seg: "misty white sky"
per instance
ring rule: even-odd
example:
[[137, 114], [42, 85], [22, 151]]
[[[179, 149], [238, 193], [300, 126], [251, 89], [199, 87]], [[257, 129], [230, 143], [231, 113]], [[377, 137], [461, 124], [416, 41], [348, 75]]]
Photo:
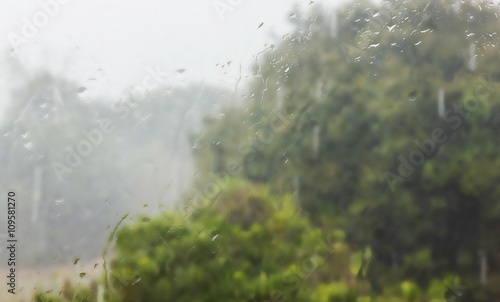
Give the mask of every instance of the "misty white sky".
[[[125, 88], [140, 84], [149, 66], [170, 73], [177, 84], [194, 80], [223, 85], [234, 86], [239, 76], [240, 63], [244, 77], [255, 55], [264, 49], [266, 43], [274, 43], [291, 28], [287, 19], [292, 8], [299, 6], [303, 9], [320, 4], [325, 7], [331, 7], [346, 0], [315, 1], [305, 0], [201, 0], [179, 1], [139, 0], [58, 0], [67, 4], [58, 4], [59, 10], [48, 18], [47, 25], [37, 28], [38, 32], [10, 52], [9, 34], [13, 33], [21, 37], [25, 17], [32, 22], [43, 10], [39, 2], [47, 3], [56, 0], [31, 0], [27, 1], [0, 1], [0, 62], [4, 66], [9, 56], [18, 59], [29, 70], [46, 69], [88, 87], [87, 96], [103, 94], [112, 98], [118, 97]], [[3, 67], [0, 72], [0, 111], [9, 99], [8, 93], [11, 75]], [[215, 3], [224, 3], [232, 6], [232, 10], [224, 12], [222, 20], [214, 7]], [[177, 69], [186, 69], [184, 73], [172, 74]], [[229, 61], [233, 63], [229, 66], [221, 66]], [[89, 77], [98, 79], [90, 82]]]

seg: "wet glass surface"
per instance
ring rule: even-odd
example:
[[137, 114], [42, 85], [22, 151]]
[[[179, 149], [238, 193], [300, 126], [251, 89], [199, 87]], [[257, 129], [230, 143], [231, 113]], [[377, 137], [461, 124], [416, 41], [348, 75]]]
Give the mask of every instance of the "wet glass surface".
[[0, 207], [0, 301], [427, 301], [496, 301], [500, 299], [500, 208], [497, 184], [500, 177], [499, 132], [499, 7], [496, 1], [413, 0], [359, 1], [210, 0], [206, 1], [96, 1], [42, 0], [0, 4], [0, 193], [4, 201]]

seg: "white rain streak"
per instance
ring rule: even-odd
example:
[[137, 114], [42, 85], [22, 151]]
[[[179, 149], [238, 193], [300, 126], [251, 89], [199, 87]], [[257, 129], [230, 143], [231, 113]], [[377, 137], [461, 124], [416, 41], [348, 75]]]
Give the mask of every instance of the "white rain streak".
[[441, 87], [439, 90], [438, 95], [438, 114], [440, 118], [444, 117], [445, 109], [445, 92], [444, 88]]
[[487, 259], [486, 254], [484, 251], [480, 251], [479, 250], [478, 255], [480, 259], [480, 284], [484, 286], [487, 282]]
[[475, 44], [471, 44], [469, 48], [469, 56], [468, 67], [470, 71], [474, 71], [476, 68], [476, 48]]
[[41, 195], [41, 186], [42, 172], [42, 168], [41, 166], [37, 166], [34, 171], [34, 180], [33, 201], [33, 208], [31, 217], [31, 221], [33, 224], [37, 223], [39, 211], [39, 207]]
[[315, 125], [313, 129], [313, 149], [312, 156], [315, 160], [316, 159], [318, 158], [320, 142], [319, 133], [320, 135], [320, 127], [317, 125]]

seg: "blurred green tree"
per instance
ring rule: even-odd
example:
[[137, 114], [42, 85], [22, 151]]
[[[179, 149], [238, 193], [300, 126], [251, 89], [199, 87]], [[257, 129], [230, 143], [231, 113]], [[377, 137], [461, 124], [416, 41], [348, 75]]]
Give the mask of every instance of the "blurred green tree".
[[[316, 286], [321, 283], [327, 283], [352, 275], [349, 270], [349, 248], [344, 242], [344, 233], [338, 229], [326, 233], [312, 226], [304, 215], [288, 195], [274, 196], [264, 186], [254, 186], [233, 179], [219, 199], [205, 199], [203, 205], [193, 211], [187, 219], [180, 215], [166, 214], [156, 218], [144, 218], [119, 230], [116, 237], [116, 252], [111, 263], [109, 286], [114, 291], [109, 291], [109, 301], [310, 301]], [[346, 288], [351, 288], [353, 284], [346, 283]]]
[[[346, 230], [348, 242], [361, 248], [371, 247], [373, 256], [367, 275], [376, 291], [405, 278], [416, 280], [419, 285], [426, 286], [432, 278], [454, 273], [462, 274], [470, 285], [479, 283], [480, 251], [498, 276], [500, 241], [497, 235], [500, 229], [500, 208], [498, 204], [499, 157], [495, 153], [499, 146], [497, 135], [499, 108], [495, 101], [499, 96], [498, 73], [493, 67], [500, 58], [497, 48], [499, 23], [497, 6], [484, 1], [414, 1], [389, 1], [379, 4], [364, 2], [351, 3], [332, 15], [323, 13], [291, 14], [296, 30], [270, 47], [256, 66], [251, 92], [243, 97], [245, 102], [238, 112], [235, 108], [222, 112], [227, 117], [213, 122], [204, 136], [196, 138], [207, 146], [214, 142], [221, 146], [197, 150], [198, 160], [202, 168], [215, 157], [218, 167], [224, 167], [236, 158], [243, 166], [240, 175], [254, 182], [271, 183], [276, 191], [293, 192], [304, 209], [310, 213], [318, 225]], [[251, 152], [238, 152], [237, 147], [259, 142], [258, 133], [267, 129], [277, 111], [289, 122], [261, 148], [253, 148]]]

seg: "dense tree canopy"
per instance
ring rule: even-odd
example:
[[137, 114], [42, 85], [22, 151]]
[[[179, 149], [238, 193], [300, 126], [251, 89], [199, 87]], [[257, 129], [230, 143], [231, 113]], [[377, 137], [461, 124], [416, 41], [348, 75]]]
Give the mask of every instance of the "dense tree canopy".
[[[499, 25], [496, 6], [485, 2], [433, 1], [389, 1], [380, 6], [364, 2], [347, 6], [336, 14], [337, 26], [332, 26], [332, 15], [322, 14], [295, 18], [296, 30], [266, 52], [265, 57], [256, 68], [259, 78], [253, 82], [251, 94], [245, 98], [243, 109], [231, 108], [224, 112], [224, 117], [216, 121], [202, 139], [205, 153], [200, 152], [197, 161], [217, 163], [212, 169], [220, 174], [235, 160], [242, 164], [241, 175], [254, 182], [271, 183], [275, 189], [295, 193], [303, 208], [309, 212], [320, 225], [338, 227], [346, 231], [348, 242], [360, 247], [371, 247], [375, 261], [369, 266], [369, 277], [375, 289], [401, 278], [412, 278], [425, 287], [433, 277], [441, 277], [451, 272], [467, 276], [469, 284], [476, 284], [479, 267], [478, 251], [486, 253], [492, 270], [497, 270], [500, 258], [498, 190], [499, 167], [497, 130], [499, 86], [497, 72], [492, 68], [500, 58], [497, 50]], [[270, 126], [277, 113], [283, 117], [284, 127], [275, 129]]]

